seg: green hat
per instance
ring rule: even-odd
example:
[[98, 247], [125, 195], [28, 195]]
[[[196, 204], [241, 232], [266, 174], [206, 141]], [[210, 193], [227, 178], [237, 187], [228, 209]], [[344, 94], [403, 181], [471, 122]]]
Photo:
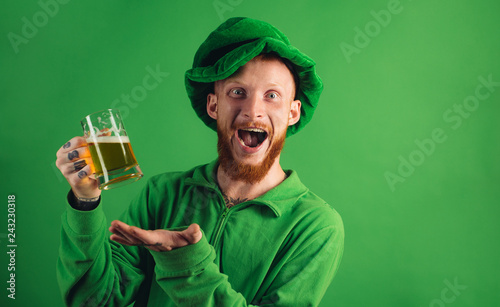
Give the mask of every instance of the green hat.
[[315, 70], [315, 62], [310, 58], [291, 45], [287, 37], [277, 29], [268, 23], [248, 18], [236, 17], [229, 19], [220, 25], [216, 30], [212, 32], [199, 48], [195, 56], [192, 69], [186, 70], [185, 79], [186, 90], [193, 108], [201, 120], [209, 127], [216, 131], [217, 127], [216, 121], [209, 116], [206, 110], [207, 95], [213, 92], [213, 82], [227, 78], [233, 74], [236, 70], [261, 53], [277, 53], [280, 57], [288, 59], [293, 65], [299, 80], [299, 86], [295, 97], [302, 102], [300, 120], [292, 126], [288, 127], [287, 136], [293, 135], [300, 130], [311, 120], [323, 87], [322, 82]]

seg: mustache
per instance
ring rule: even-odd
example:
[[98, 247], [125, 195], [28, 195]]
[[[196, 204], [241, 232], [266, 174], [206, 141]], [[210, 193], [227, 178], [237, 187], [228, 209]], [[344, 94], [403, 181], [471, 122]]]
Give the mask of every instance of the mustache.
[[251, 122], [238, 123], [233, 123], [230, 128], [234, 131], [241, 129], [252, 128], [257, 128], [262, 129], [268, 133], [268, 134], [272, 134], [273, 129], [272, 128], [272, 127], [264, 123], [255, 122], [251, 121]]

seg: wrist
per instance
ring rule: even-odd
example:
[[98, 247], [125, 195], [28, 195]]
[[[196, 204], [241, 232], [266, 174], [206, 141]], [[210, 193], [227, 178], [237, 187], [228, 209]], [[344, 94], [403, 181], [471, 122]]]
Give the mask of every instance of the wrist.
[[70, 189], [67, 196], [67, 200], [70, 206], [75, 209], [81, 211], [89, 211], [94, 209], [98, 207], [100, 203], [100, 196], [94, 197], [96, 198], [79, 197], [76, 195], [72, 189]]
[[101, 194], [101, 190], [97, 189], [98, 190], [85, 191], [72, 189], [72, 192], [77, 200], [86, 202], [95, 201], [99, 199]]
[[75, 194], [76, 199], [80, 202], [95, 202], [99, 200], [100, 196], [90, 198], [84, 197], [80, 197]]

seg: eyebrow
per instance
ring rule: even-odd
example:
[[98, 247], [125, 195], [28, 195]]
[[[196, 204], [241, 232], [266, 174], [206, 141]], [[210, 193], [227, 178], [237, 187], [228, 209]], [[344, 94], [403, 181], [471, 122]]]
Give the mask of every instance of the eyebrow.
[[[225, 87], [234, 83], [238, 85], [245, 86], [245, 84], [237, 80], [228, 78], [228, 79], [225, 80], [224, 88]], [[272, 82], [265, 84], [264, 87], [277, 87], [282, 90], [286, 90], [284, 89], [286, 88], [278, 83], [275, 82]]]

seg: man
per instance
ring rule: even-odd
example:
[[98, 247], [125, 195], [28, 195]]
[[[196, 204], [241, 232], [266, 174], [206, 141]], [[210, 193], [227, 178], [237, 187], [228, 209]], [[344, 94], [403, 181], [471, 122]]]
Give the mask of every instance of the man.
[[137, 306], [303, 306], [318, 305], [337, 270], [342, 255], [344, 235], [342, 222], [338, 213], [301, 183], [295, 170], [282, 170], [279, 160], [285, 138], [297, 132], [309, 121], [316, 106], [322, 86], [312, 60], [293, 47], [282, 33], [268, 23], [246, 18], [231, 18], [212, 32], [196, 53], [193, 68], [186, 72], [186, 88], [197, 115], [218, 134], [218, 160], [185, 172], [166, 173], [153, 177], [142, 192], [119, 221], [113, 221], [109, 229], [112, 233], [110, 240], [106, 239], [107, 224], [100, 203], [100, 191], [92, 178], [90, 164], [81, 169], [83, 160], [90, 162], [84, 138], [74, 137], [58, 151], [56, 163], [71, 185], [67, 209], [62, 218], [63, 227], [60, 255], [57, 267], [59, 285], [67, 305], [107, 305], [125, 306], [133, 302]]

